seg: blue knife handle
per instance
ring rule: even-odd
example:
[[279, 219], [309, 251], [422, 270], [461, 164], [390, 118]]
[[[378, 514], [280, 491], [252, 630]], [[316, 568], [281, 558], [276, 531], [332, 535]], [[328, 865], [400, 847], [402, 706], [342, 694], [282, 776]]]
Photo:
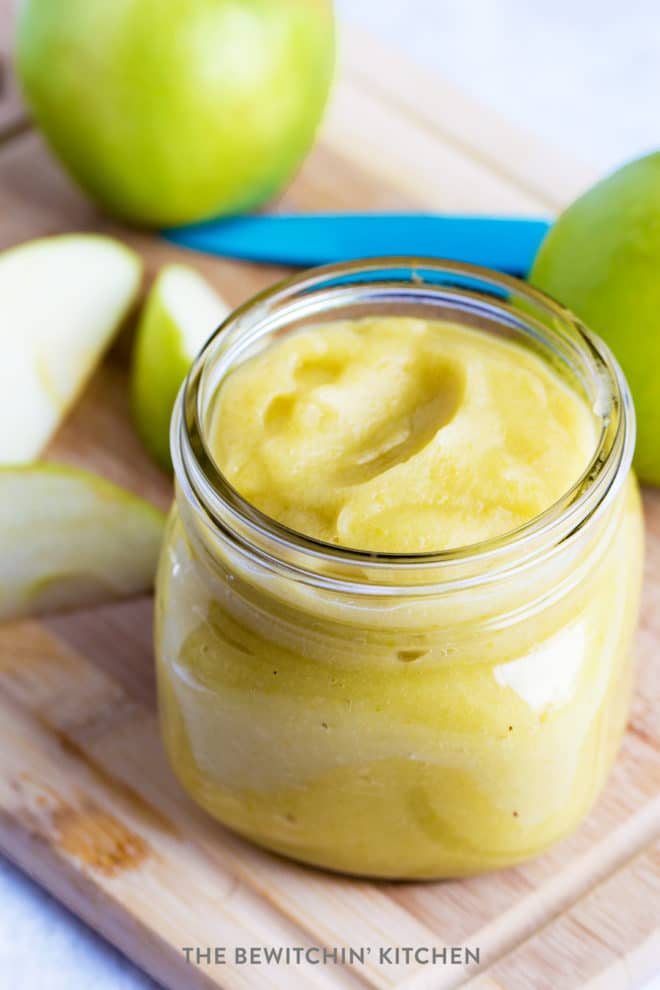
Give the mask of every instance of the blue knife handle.
[[169, 229], [162, 232], [168, 240], [188, 249], [258, 262], [307, 267], [363, 258], [403, 255], [437, 257], [470, 263], [521, 276], [527, 275], [542, 240], [549, 228], [549, 222], [539, 219], [419, 214], [302, 214], [298, 215], [246, 216], [213, 220], [193, 225]]

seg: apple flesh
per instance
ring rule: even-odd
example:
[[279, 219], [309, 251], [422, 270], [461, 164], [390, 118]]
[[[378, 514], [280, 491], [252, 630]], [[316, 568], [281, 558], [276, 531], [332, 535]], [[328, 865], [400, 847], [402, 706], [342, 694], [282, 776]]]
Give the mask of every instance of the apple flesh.
[[169, 265], [160, 272], [150, 293], [136, 333], [131, 378], [131, 396], [134, 422], [145, 447], [159, 464], [168, 472], [172, 468], [169, 445], [170, 420], [177, 393], [195, 357], [207, 339], [228, 314], [229, 308], [197, 272], [185, 265]]
[[110, 212], [143, 225], [163, 226], [186, 223], [214, 215], [239, 212], [269, 199], [290, 179], [310, 147], [328, 96], [334, 61], [332, 0], [120, 0], [23, 0], [18, 11], [17, 62], [25, 99], [39, 128], [72, 176]]
[[164, 525], [164, 515], [148, 502], [92, 473], [58, 464], [42, 463], [36, 465], [0, 468], [0, 620], [16, 619], [52, 611], [81, 607], [147, 592], [153, 584]]
[[0, 393], [0, 418], [5, 426], [0, 433], [0, 464], [24, 463], [36, 458], [66, 414], [99, 361], [134, 301], [140, 285], [142, 265], [138, 256], [123, 245], [109, 238], [92, 235], [68, 235], [29, 242], [0, 254], [0, 374], [2, 382]]

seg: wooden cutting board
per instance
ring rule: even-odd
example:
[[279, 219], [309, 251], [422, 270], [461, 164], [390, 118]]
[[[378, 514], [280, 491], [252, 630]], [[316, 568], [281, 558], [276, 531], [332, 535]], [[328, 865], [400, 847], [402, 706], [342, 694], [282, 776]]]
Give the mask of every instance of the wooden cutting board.
[[[326, 875], [272, 857], [223, 830], [192, 805], [173, 779], [164, 758], [156, 725], [151, 635], [152, 603], [147, 599], [0, 629], [0, 847], [9, 857], [170, 990], [295, 988], [437, 990], [468, 986], [473, 990], [632, 990], [660, 966], [660, 727], [658, 723], [660, 624], [660, 493], [646, 492], [648, 551], [638, 687], [627, 737], [605, 793], [580, 831], [544, 856], [515, 869], [464, 881], [417, 884], [368, 883]], [[526, 137], [441, 81], [430, 79], [369, 39], [344, 34], [341, 72], [320, 142], [282, 202], [295, 210], [422, 208], [550, 216], [594, 178], [592, 173]], [[153, 236], [130, 231], [106, 220], [72, 187], [28, 125], [6, 72], [0, 97], [0, 249], [42, 234], [99, 228], [124, 238], [144, 254], [149, 275], [182, 252]], [[124, 334], [49, 449], [47, 457], [87, 466], [165, 506], [171, 498], [170, 483], [144, 455], [128, 421], [126, 381], [129, 338]], [[243, 966], [232, 961], [235, 946], [368, 947], [365, 960], [342, 965]], [[278, 269], [186, 255], [235, 305], [282, 274]], [[378, 949], [398, 946], [468, 946], [480, 949], [480, 966], [399, 964]], [[225, 963], [186, 963], [183, 947], [227, 947]], [[9, 3], [0, 0], [0, 58], [9, 51]]]

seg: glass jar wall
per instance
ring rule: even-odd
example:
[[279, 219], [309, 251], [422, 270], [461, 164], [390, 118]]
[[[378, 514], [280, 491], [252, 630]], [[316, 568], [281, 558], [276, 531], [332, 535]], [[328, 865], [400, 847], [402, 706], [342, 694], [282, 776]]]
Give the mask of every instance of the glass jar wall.
[[[260, 296], [237, 311], [207, 344], [178, 400], [171, 436], [178, 489], [159, 571], [156, 621], [159, 700], [164, 739], [175, 772], [196, 801], [220, 821], [258, 843], [308, 863], [364, 875], [401, 878], [456, 876], [501, 867], [535, 854], [576, 826], [601, 788], [625, 725], [632, 677], [632, 642], [638, 613], [642, 533], [638, 493], [630, 468], [635, 425], [627, 386], [607, 349], [557, 304], [512, 279], [464, 266], [402, 259], [349, 265], [308, 273]], [[598, 431], [597, 451], [576, 485], [544, 513], [505, 537], [437, 554], [377, 554], [324, 544], [289, 530], [244, 501], [222, 475], [208, 450], [209, 422], [218, 388], [232, 369], [284, 334], [336, 320], [377, 314], [422, 316], [513, 339], [545, 359], [590, 404]]]

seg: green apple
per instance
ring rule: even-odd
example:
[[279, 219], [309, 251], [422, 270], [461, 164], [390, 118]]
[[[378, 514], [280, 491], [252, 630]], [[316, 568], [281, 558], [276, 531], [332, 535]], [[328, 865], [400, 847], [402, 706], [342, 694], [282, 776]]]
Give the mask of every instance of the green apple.
[[335, 48], [331, 0], [25, 0], [19, 7], [17, 39], [18, 68], [25, 98], [39, 128], [73, 177], [108, 211], [144, 225], [173, 225], [250, 208], [274, 195], [292, 177], [310, 146], [325, 106], [332, 75]]
[[164, 525], [164, 515], [146, 501], [94, 474], [64, 465], [41, 463], [33, 465], [0, 468], [0, 621], [58, 610], [86, 606], [148, 591], [153, 583]]
[[630, 385], [637, 413], [637, 442], [635, 464], [639, 477], [648, 482], [660, 485], [660, 153], [655, 153], [626, 165], [596, 185], [574, 203], [561, 215], [544, 240], [530, 276], [531, 282], [564, 304], [606, 341], [619, 361]]
[[67, 235], [28, 242], [0, 254], [0, 363], [3, 383], [0, 395], [0, 418], [5, 425], [0, 434], [0, 464], [21, 463], [35, 459], [66, 414], [100, 359], [134, 301], [140, 286], [142, 265], [138, 256], [120, 243], [109, 238], [91, 235]]
[[162, 467], [169, 471], [172, 467], [169, 446], [169, 431], [171, 415], [176, 395], [195, 357], [209, 336], [229, 314], [229, 308], [198, 273], [189, 267], [177, 264], [165, 267], [158, 275], [145, 306], [136, 334], [131, 377], [131, 393], [133, 416], [139, 434], [146, 448]]

